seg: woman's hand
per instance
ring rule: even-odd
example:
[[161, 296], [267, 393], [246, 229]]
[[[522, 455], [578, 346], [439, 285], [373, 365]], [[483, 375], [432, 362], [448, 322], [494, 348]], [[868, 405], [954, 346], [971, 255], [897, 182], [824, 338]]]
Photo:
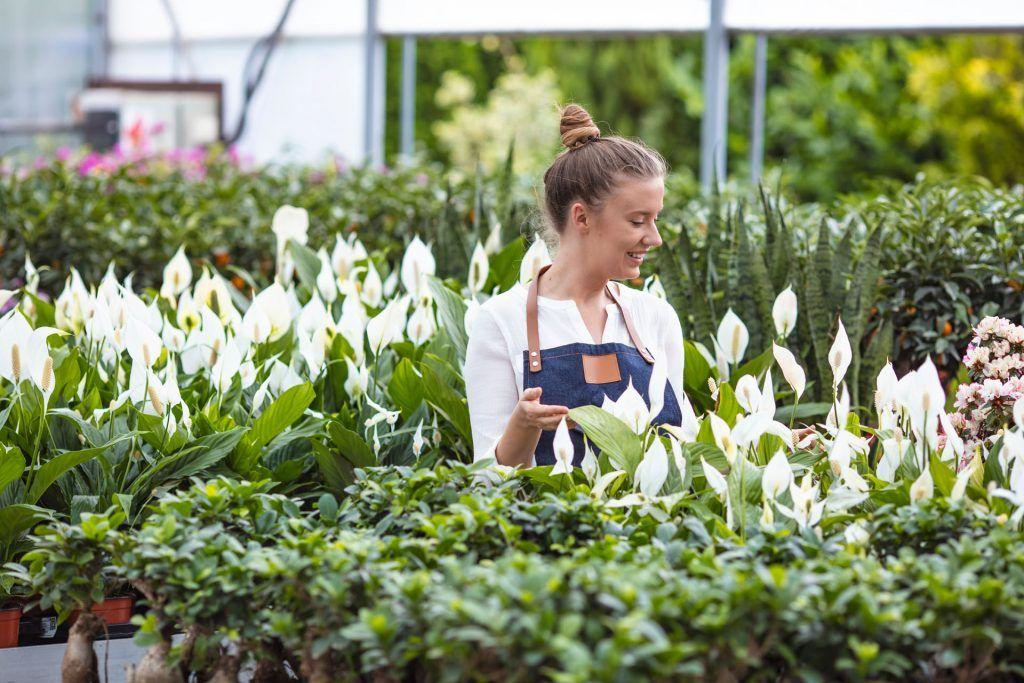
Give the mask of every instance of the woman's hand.
[[567, 416], [569, 410], [566, 406], [541, 404], [540, 399], [542, 391], [542, 387], [530, 387], [523, 392], [512, 414], [511, 419], [516, 421], [521, 426], [533, 429], [550, 430], [556, 429], [561, 420]]

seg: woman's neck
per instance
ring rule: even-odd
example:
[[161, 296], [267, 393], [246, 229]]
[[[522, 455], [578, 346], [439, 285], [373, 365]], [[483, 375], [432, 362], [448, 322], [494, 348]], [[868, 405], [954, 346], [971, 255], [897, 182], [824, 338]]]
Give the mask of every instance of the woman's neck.
[[596, 274], [588, 271], [579, 255], [573, 255], [560, 249], [552, 263], [540, 281], [538, 293], [543, 296], [554, 299], [571, 299], [579, 303], [588, 303], [603, 299], [608, 279], [601, 274]]

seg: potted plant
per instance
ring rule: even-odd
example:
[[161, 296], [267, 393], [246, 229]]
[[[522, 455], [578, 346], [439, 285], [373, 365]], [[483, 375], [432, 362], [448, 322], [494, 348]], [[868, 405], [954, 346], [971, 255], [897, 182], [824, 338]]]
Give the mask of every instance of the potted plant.
[[40, 597], [28, 606], [57, 610], [59, 622], [64, 622], [76, 608], [80, 612], [71, 629], [61, 667], [63, 683], [89, 683], [98, 680], [97, 660], [93, 647], [94, 638], [106, 630], [103, 619], [91, 611], [95, 604], [103, 602], [104, 588], [114, 572], [109, 560], [110, 547], [124, 518], [123, 512], [112, 510], [104, 514], [83, 513], [79, 525], [56, 522], [38, 527], [33, 538], [36, 547], [24, 555], [21, 564], [7, 564], [13, 576]]
[[22, 607], [13, 594], [13, 588], [15, 584], [14, 576], [8, 572], [0, 572], [0, 648], [17, 647], [20, 620], [22, 613]]

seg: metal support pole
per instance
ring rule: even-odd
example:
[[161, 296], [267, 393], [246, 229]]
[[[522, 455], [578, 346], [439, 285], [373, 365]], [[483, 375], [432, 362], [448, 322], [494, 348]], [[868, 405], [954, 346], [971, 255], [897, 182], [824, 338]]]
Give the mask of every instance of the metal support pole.
[[403, 40], [401, 101], [400, 114], [401, 118], [400, 139], [400, 148], [402, 156], [408, 159], [412, 156], [414, 149], [415, 104], [416, 88], [416, 38], [412, 36], [405, 36]]
[[704, 190], [709, 190], [714, 179], [721, 181], [726, 177], [726, 149], [729, 51], [728, 36], [724, 23], [725, 0], [710, 0], [710, 14], [708, 27], [705, 35], [704, 64], [704, 91], [705, 105], [702, 122], [701, 151], [701, 183]]
[[107, 77], [109, 67], [108, 0], [92, 0], [89, 5], [90, 9], [88, 73], [91, 78], [100, 79]]
[[767, 38], [766, 34], [757, 34], [756, 39], [754, 61], [754, 79], [751, 109], [750, 166], [750, 172], [751, 182], [756, 184], [762, 177], [764, 158], [764, 143], [766, 80]]
[[365, 63], [364, 114], [364, 159], [376, 164], [383, 164], [384, 123], [385, 111], [384, 106], [385, 56], [383, 42], [379, 34], [377, 24], [377, 0], [367, 0], [366, 6]]

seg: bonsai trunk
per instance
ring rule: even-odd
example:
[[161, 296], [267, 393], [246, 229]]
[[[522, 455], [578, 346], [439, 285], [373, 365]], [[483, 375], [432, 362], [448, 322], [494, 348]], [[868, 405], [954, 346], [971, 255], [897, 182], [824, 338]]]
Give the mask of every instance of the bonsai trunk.
[[209, 683], [237, 683], [241, 660], [241, 654], [231, 654], [223, 650], [213, 675], [209, 680]]
[[62, 683], [99, 683], [98, 666], [97, 658], [93, 648], [94, 637], [103, 631], [103, 621], [96, 615], [89, 611], [83, 611], [78, 617], [71, 629], [61, 666], [61, 676]]
[[184, 679], [176, 666], [171, 666], [167, 660], [171, 645], [169, 641], [165, 640], [151, 647], [140, 661], [137, 667], [129, 669], [126, 677], [127, 683], [184, 683]]

